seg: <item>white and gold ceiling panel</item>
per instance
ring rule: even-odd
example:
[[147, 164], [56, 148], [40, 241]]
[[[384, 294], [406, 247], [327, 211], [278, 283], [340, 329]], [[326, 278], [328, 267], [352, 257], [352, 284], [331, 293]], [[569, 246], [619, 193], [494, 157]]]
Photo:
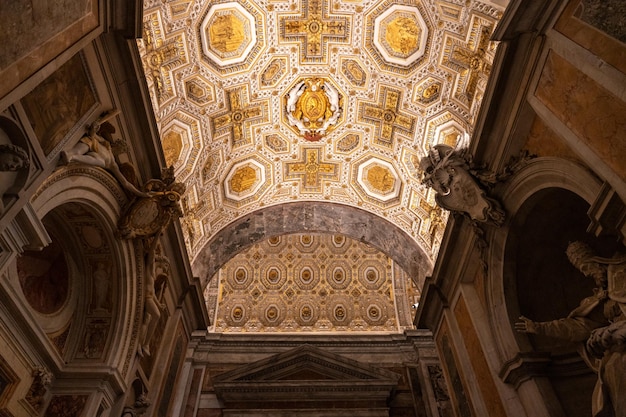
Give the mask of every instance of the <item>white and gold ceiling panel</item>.
[[439, 18], [443, 21], [449, 21], [453, 23], [459, 23], [464, 10], [463, 4], [456, 4], [452, 2], [441, 1], [437, 3], [438, 13]]
[[[342, 154], [349, 154], [359, 148], [362, 141], [362, 134], [357, 131], [353, 131], [345, 134], [341, 139], [337, 140], [334, 147], [335, 153]], [[346, 162], [349, 162], [349, 159], [346, 159]]]
[[435, 193], [430, 189], [425, 198], [413, 189], [409, 201], [409, 208], [412, 213], [425, 220], [418, 225], [418, 233], [421, 238], [430, 241], [434, 253], [437, 253], [441, 242], [439, 236], [445, 227], [449, 214], [440, 208], [435, 202]]
[[467, 136], [468, 127], [466, 122], [458, 115], [449, 111], [444, 112], [429, 119], [427, 123], [427, 128], [424, 142], [421, 150], [425, 152], [433, 146], [442, 143], [454, 147], [461, 147], [469, 145]]
[[260, 10], [251, 2], [236, 2], [232, 1], [220, 2], [206, 2], [198, 22], [195, 34], [197, 36], [198, 52], [203, 61], [220, 74], [224, 75], [244, 71], [250, 67], [265, 47], [264, 18]]
[[[445, 214], [421, 208], [420, 201], [431, 204], [426, 190], [419, 185], [418, 161], [433, 143], [465, 143], [471, 134], [496, 47], [488, 40], [502, 11], [487, 0], [336, 1], [326, 0], [172, 1], [148, 0], [144, 1], [144, 37], [139, 46], [165, 148], [173, 148], [166, 158], [184, 173], [184, 181], [195, 193], [190, 202], [212, 201], [213, 209], [198, 209], [184, 230], [192, 263], [208, 241], [231, 222], [261, 208], [296, 201], [328, 201], [358, 207], [390, 220], [414, 239], [433, 260], [443, 233]], [[192, 136], [203, 143], [187, 157], [184, 135], [168, 134], [172, 121], [179, 113], [194, 119]], [[368, 170], [358, 165], [367, 161], [384, 161]]]
[[418, 82], [413, 89], [413, 101], [421, 107], [423, 108], [427, 108], [436, 104], [438, 100], [440, 100], [443, 94], [441, 94], [445, 81], [431, 76], [428, 77]]
[[184, 84], [185, 97], [196, 105], [202, 107], [215, 102], [215, 92], [213, 84], [204, 77], [198, 74], [194, 74], [183, 80]]
[[285, 162], [284, 173], [284, 180], [296, 180], [301, 194], [321, 194], [324, 190], [324, 186], [330, 181], [338, 182], [340, 180], [341, 168], [340, 164], [330, 161], [325, 161], [321, 147], [300, 147], [301, 152], [299, 158], [293, 162]]
[[423, 56], [426, 51], [429, 29], [418, 8], [413, 6], [395, 4], [387, 9], [381, 14], [374, 19], [374, 26], [373, 43], [377, 50], [382, 56], [387, 63], [406, 67], [410, 66]]
[[185, 33], [181, 30], [173, 31], [167, 31], [163, 22], [161, 10], [155, 10], [152, 12], [144, 15], [144, 21], [143, 40], [140, 44], [140, 51], [149, 86], [152, 87], [153, 106], [157, 109], [164, 105], [169, 100], [179, 96], [175, 90], [173, 72], [176, 69], [189, 63], [189, 57], [188, 44]]
[[402, 182], [400, 177], [390, 160], [385, 160], [375, 157], [369, 156], [364, 159], [357, 161], [353, 164], [354, 175], [356, 178], [356, 191], [364, 194], [363, 198], [367, 200], [373, 200], [379, 202], [387, 207], [393, 204], [399, 204], [399, 199], [401, 194]]
[[279, 13], [278, 21], [279, 45], [296, 43], [302, 63], [328, 63], [330, 45], [339, 44], [350, 45], [352, 34], [351, 28], [352, 24], [352, 14], [339, 11], [336, 6], [331, 11], [331, 0], [300, 0], [300, 13]]
[[208, 187], [215, 178], [219, 172], [224, 160], [221, 150], [218, 149], [207, 155], [203, 162], [201, 164], [201, 168], [200, 177], [203, 187]]
[[254, 135], [256, 131], [254, 126], [269, 122], [269, 110], [270, 108], [268, 100], [256, 100], [251, 102], [248, 84], [234, 87], [225, 91], [225, 95], [224, 108], [216, 114], [210, 118], [211, 126], [211, 133], [214, 138], [223, 135], [227, 135], [231, 140], [231, 146], [235, 147], [252, 144]]
[[367, 87], [367, 83], [368, 73], [363, 69], [367, 67], [356, 57], [352, 56], [345, 58], [340, 58], [339, 61], [340, 74], [342, 75], [348, 80], [352, 87], [359, 89], [364, 89]]
[[406, 100], [406, 94], [405, 90], [396, 88], [392, 86], [379, 84], [375, 102], [363, 101], [358, 103], [358, 111], [357, 122], [364, 124], [369, 124], [374, 126], [374, 143], [393, 148], [394, 142], [398, 135], [403, 135], [411, 139], [414, 134], [417, 116], [403, 110], [402, 102]]
[[201, 137], [200, 128], [200, 119], [184, 111], [178, 111], [163, 121], [161, 139], [166, 162], [168, 166], [174, 166], [176, 178], [180, 181], [186, 181], [194, 169], [199, 155], [203, 147], [204, 143]]
[[478, 92], [479, 83], [485, 84], [490, 73], [495, 47], [490, 39], [495, 23], [491, 20], [472, 12], [469, 24], [469, 29], [464, 37], [451, 33], [446, 33], [440, 61], [441, 65], [452, 70], [455, 78], [452, 98], [468, 109], [472, 109]]
[[264, 136], [264, 144], [266, 148], [277, 154], [289, 153], [291, 148], [290, 144], [284, 137], [284, 136], [277, 132], [278, 133], [269, 133]]
[[429, 40], [432, 32], [430, 21], [423, 2], [405, 1], [394, 1], [388, 0], [379, 4], [366, 15], [365, 47], [369, 51], [381, 70], [399, 74], [406, 75], [415, 70], [418, 66], [426, 63], [432, 44]]
[[233, 164], [224, 180], [224, 190], [225, 202], [232, 204], [237, 208], [251, 201], [256, 201], [260, 200], [269, 187], [272, 168], [268, 162], [258, 156], [239, 161]]
[[195, 2], [192, 0], [176, 0], [170, 1], [167, 5], [171, 16], [173, 20], [179, 19], [183, 19], [189, 16], [190, 11], [192, 6]]
[[289, 58], [286, 56], [274, 56], [271, 60], [260, 73], [259, 78], [259, 88], [269, 88], [273, 87], [289, 73]]

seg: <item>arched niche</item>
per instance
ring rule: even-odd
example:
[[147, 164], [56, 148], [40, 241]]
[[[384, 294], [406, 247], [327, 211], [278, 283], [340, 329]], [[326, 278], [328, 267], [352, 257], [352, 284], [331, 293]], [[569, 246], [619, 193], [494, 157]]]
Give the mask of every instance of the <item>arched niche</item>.
[[107, 363], [113, 337], [113, 326], [120, 312], [119, 299], [119, 266], [113, 255], [114, 242], [95, 212], [84, 204], [69, 202], [56, 207], [45, 215], [42, 222], [51, 239], [51, 243], [40, 251], [28, 250], [16, 257], [15, 267], [26, 306], [33, 316], [37, 324], [52, 344], [57, 355], [68, 365], [84, 360], [93, 363]]
[[390, 257], [421, 287], [426, 275], [432, 271], [432, 262], [416, 241], [392, 223], [372, 213], [350, 206], [332, 203], [318, 202], [297, 202], [267, 207], [253, 212], [246, 216], [233, 222], [225, 227], [207, 243], [193, 261], [192, 267], [195, 275], [200, 277], [205, 286], [209, 279], [232, 257], [257, 242], [276, 236], [298, 233], [317, 233], [340, 234], [371, 245]]
[[[592, 294], [593, 282], [586, 278], [569, 263], [565, 254], [568, 243], [577, 240], [588, 241], [601, 255], [610, 256], [616, 248], [615, 244], [592, 236], [586, 232], [589, 222], [587, 211], [601, 189], [601, 182], [590, 171], [575, 163], [555, 158], [537, 158], [514, 176], [506, 186], [502, 199], [509, 218], [504, 226], [490, 232], [489, 269], [486, 291], [491, 333], [500, 354], [500, 374], [504, 375], [505, 381], [516, 385], [533, 378], [548, 379], [553, 395], [546, 396], [543, 401], [558, 401], [547, 407], [561, 407], [565, 415], [572, 417], [590, 415], [592, 392], [596, 377], [576, 352], [577, 345], [556, 339], [514, 332], [513, 325], [522, 314], [535, 321], [547, 321], [565, 317], [586, 297]], [[529, 363], [523, 358], [533, 358]]]
[[[104, 170], [77, 164], [59, 169], [48, 178], [31, 199], [32, 206], [52, 239], [52, 244], [60, 247], [68, 267], [69, 294], [77, 300], [73, 303], [67, 303], [67, 312], [62, 313], [71, 316], [65, 328], [55, 329], [47, 328], [43, 320], [42, 330], [56, 347], [60, 342], [54, 338], [66, 339], [59, 355], [63, 358], [61, 369], [71, 371], [88, 368], [95, 373], [99, 369], [109, 374], [112, 368], [119, 372], [118, 379], [128, 370], [130, 360], [135, 353], [136, 340], [142, 314], [141, 305], [143, 266], [143, 254], [140, 247], [135, 247], [132, 241], [119, 239], [116, 235], [117, 221], [127, 198], [116, 180]], [[36, 318], [43, 315], [25, 299]], [[36, 253], [26, 252], [20, 256], [38, 257]]]
[[[494, 228], [489, 231], [489, 249], [487, 262], [489, 267], [485, 289], [488, 309], [489, 324], [500, 357], [500, 366], [511, 360], [520, 352], [531, 347], [524, 338], [520, 338], [511, 325], [520, 316], [515, 283], [516, 278], [515, 263], [513, 256], [519, 243], [518, 235], [527, 233], [523, 225], [535, 207], [539, 210], [538, 204], [543, 204], [543, 208], [556, 212], [567, 210], [565, 206], [560, 207], [558, 197], [560, 192], [568, 192], [584, 202], [579, 204], [587, 207], [594, 201], [602, 186], [601, 181], [585, 168], [573, 162], [556, 158], [536, 158], [509, 180], [504, 189], [501, 200], [507, 215], [507, 222], [501, 228]], [[586, 210], [579, 206], [576, 210], [582, 216], [586, 216]], [[541, 232], [548, 233], [551, 225], [547, 224]], [[560, 252], [560, 256], [564, 256], [564, 248], [554, 250]], [[584, 233], [588, 224], [588, 219], [587, 223], [579, 234]], [[536, 242], [536, 246], [542, 247], [544, 242]]]

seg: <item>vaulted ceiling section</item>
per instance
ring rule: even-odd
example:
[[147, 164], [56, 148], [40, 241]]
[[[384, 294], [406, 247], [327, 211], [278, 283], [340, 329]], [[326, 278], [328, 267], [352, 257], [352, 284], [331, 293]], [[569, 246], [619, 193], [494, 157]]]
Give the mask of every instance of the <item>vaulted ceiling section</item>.
[[[195, 270], [208, 270], [203, 253], [226, 226], [267, 207], [289, 203], [332, 203], [358, 208], [388, 221], [412, 240], [425, 260], [423, 270], [429, 270], [437, 254], [448, 214], [435, 205], [433, 192], [421, 186], [419, 160], [433, 144], [444, 143], [460, 147], [468, 145], [493, 60], [496, 45], [489, 40], [503, 8], [495, 4], [475, 0], [351, 1], [311, 0], [205, 1], [175, 1], [147, 0], [144, 4], [144, 34], [139, 46], [167, 163], [173, 165], [178, 179], [187, 185], [182, 223], [188, 251]], [[418, 285], [425, 277], [412, 277]], [[304, 229], [297, 240], [309, 235]], [[224, 270], [238, 270], [230, 264]], [[384, 253], [393, 260], [395, 253]]]

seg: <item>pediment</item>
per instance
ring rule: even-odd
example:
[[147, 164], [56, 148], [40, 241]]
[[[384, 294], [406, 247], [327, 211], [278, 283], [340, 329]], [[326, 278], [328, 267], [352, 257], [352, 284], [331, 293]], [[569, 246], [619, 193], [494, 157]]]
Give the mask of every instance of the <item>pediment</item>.
[[384, 403], [397, 383], [399, 375], [393, 372], [376, 368], [370, 365], [308, 345], [305, 345], [235, 369], [214, 377], [214, 387], [218, 396], [225, 402], [254, 402], [257, 407], [263, 407], [262, 403], [273, 403], [284, 401], [321, 402], [346, 401], [355, 404], [365, 401], [378, 401]]

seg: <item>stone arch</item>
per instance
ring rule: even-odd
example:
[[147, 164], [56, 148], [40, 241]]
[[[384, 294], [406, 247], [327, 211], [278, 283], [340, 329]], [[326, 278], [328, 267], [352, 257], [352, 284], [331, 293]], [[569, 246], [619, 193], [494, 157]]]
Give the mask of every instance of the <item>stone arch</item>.
[[505, 382], [518, 386], [528, 380], [541, 386], [539, 390], [548, 407], [562, 408], [564, 414], [570, 416], [588, 415], [595, 377], [575, 351], [577, 346], [554, 339], [516, 333], [512, 324], [523, 314], [536, 321], [546, 321], [566, 317], [582, 299], [590, 295], [593, 285], [568, 262], [564, 252], [569, 242], [576, 240], [599, 241], [586, 232], [589, 222], [587, 211], [600, 191], [602, 184], [589, 170], [573, 162], [555, 158], [536, 158], [510, 180], [501, 199], [509, 217], [504, 226], [491, 231], [487, 283], [487, 298], [489, 325], [499, 352], [500, 372]]
[[[121, 240], [116, 236], [117, 222], [127, 198], [119, 184], [112, 176], [102, 169], [76, 164], [56, 170], [42, 185], [31, 199], [31, 204], [38, 218], [42, 219], [46, 230], [62, 235], [64, 250], [70, 251], [75, 261], [75, 277], [73, 285], [78, 285], [81, 299], [73, 313], [81, 316], [75, 330], [70, 330], [67, 351], [62, 353], [65, 361], [59, 368], [68, 371], [77, 370], [86, 367], [95, 372], [99, 369], [110, 374], [112, 367], [118, 374], [114, 379], [121, 381], [135, 352], [136, 336], [142, 315], [141, 301], [143, 268], [143, 251], [131, 241]], [[107, 294], [102, 296], [104, 290]]]
[[507, 221], [502, 227], [492, 230], [488, 263], [490, 267], [487, 286], [490, 323], [502, 360], [505, 361], [515, 356], [520, 350], [519, 340], [511, 326], [508, 309], [514, 301], [509, 298], [510, 293], [505, 293], [505, 274], [511, 275], [510, 271], [505, 271], [505, 262], [507, 245], [511, 237], [513, 221], [519, 221], [519, 216], [525, 216], [524, 212], [530, 209], [530, 205], [523, 206], [534, 198], [540, 198], [542, 191], [558, 189], [566, 190], [578, 196], [588, 204], [592, 204], [602, 185], [601, 181], [585, 168], [573, 162], [561, 159], [559, 158], [535, 158], [523, 169], [510, 179], [501, 198], [502, 203], [508, 217]]
[[432, 271], [432, 262], [416, 241], [399, 228], [387, 220], [365, 210], [335, 203], [319, 202], [295, 202], [263, 208], [233, 222], [224, 228], [208, 242], [193, 261], [194, 275], [199, 276], [205, 286], [209, 279], [233, 256], [257, 242], [276, 236], [297, 233], [320, 233], [341, 234], [369, 244], [385, 253], [399, 265], [420, 287], [423, 283], [426, 275]]

